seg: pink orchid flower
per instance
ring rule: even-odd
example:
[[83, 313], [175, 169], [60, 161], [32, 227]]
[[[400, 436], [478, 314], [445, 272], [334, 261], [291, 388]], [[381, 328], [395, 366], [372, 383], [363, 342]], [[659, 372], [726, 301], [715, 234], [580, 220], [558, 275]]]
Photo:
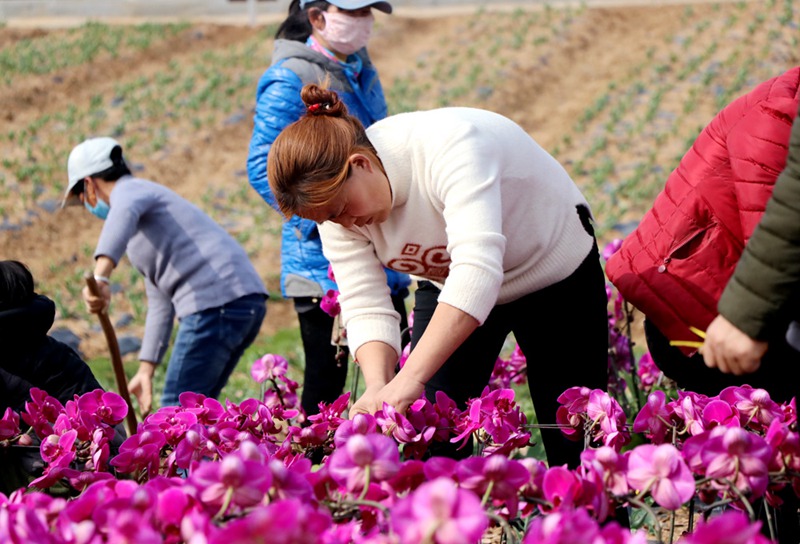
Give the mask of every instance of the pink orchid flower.
[[488, 526], [488, 519], [477, 496], [470, 491], [458, 487], [450, 478], [438, 478], [430, 482], [426, 482], [408, 496], [399, 501], [392, 512], [391, 522], [394, 530], [399, 536], [401, 544], [417, 544], [423, 542], [435, 542], [439, 544], [469, 544], [479, 541]]
[[333, 452], [327, 464], [328, 470], [332, 479], [352, 492], [362, 491], [369, 483], [382, 481], [392, 477], [400, 468], [399, 452], [396, 443], [391, 439], [383, 435], [377, 434], [362, 435], [354, 434], [347, 441], [343, 448], [339, 448]]
[[660, 444], [664, 442], [667, 436], [668, 431], [672, 428], [671, 420], [673, 413], [666, 403], [666, 394], [662, 391], [658, 390], [649, 394], [646, 402], [635, 419], [632, 428], [633, 432], [639, 433], [643, 433], [655, 444]]
[[754, 499], [762, 496], [766, 490], [769, 480], [768, 466], [773, 454], [772, 448], [762, 437], [738, 427], [724, 429], [724, 431], [711, 434], [701, 449], [701, 458], [705, 468], [705, 477], [728, 480], [742, 493], [750, 493]]
[[619, 451], [622, 447], [630, 441], [630, 435], [626, 427], [627, 417], [618, 402], [606, 392], [601, 390], [594, 390], [590, 393], [587, 405], [587, 418], [594, 423], [593, 430], [593, 439], [601, 440], [604, 445], [613, 447]]
[[0, 441], [7, 440], [15, 437], [20, 434], [20, 416], [9, 407], [6, 410], [0, 422]]
[[328, 289], [320, 300], [320, 308], [327, 314], [332, 317], [339, 315], [341, 308], [338, 301], [339, 291], [331, 289]]
[[670, 444], [655, 445], [645, 444], [638, 447], [631, 451], [628, 460], [627, 481], [632, 488], [642, 493], [649, 493], [658, 504], [669, 510], [677, 510], [694, 495], [696, 489], [694, 477], [676, 447]]
[[649, 351], [639, 359], [637, 373], [641, 386], [644, 391], [651, 391], [654, 385], [659, 382], [662, 376], [662, 372], [655, 364]]
[[275, 379], [280, 376], [284, 376], [288, 370], [288, 362], [283, 356], [272, 354], [265, 354], [254, 362], [250, 369], [251, 376], [257, 383], [261, 383], [271, 379]]
[[740, 415], [742, 424], [756, 432], [764, 432], [774, 420], [784, 421], [785, 417], [783, 412], [778, 404], [772, 400], [768, 392], [763, 389], [757, 389], [747, 386], [741, 387], [729, 387], [720, 392], [719, 398], [734, 407]]
[[545, 500], [550, 504], [546, 505], [540, 505], [540, 510], [545, 513], [549, 513], [565, 509], [570, 509], [579, 504], [582, 498], [584, 487], [582, 480], [576, 473], [563, 466], [556, 466], [548, 470], [545, 474], [542, 482], [542, 486]]
[[495, 454], [488, 457], [470, 457], [459, 462], [456, 469], [456, 478], [462, 488], [472, 490], [479, 496], [484, 496], [487, 491], [492, 499], [503, 504], [508, 508], [510, 517], [516, 516], [518, 505], [518, 490], [528, 484], [530, 474], [524, 465], [514, 460], [510, 460], [503, 455]]
[[237, 452], [224, 457], [221, 462], [201, 462], [197, 468], [191, 474], [188, 481], [197, 491], [200, 501], [217, 509], [227, 501], [242, 508], [253, 506], [261, 502], [268, 491], [272, 482], [272, 474], [263, 463], [246, 459]]
[[82, 411], [94, 415], [102, 422], [112, 426], [117, 424], [124, 420], [128, 412], [128, 406], [121, 396], [113, 392], [108, 392], [101, 389], [97, 389], [80, 396], [77, 401], [77, 407]]
[[769, 544], [773, 541], [760, 534], [761, 520], [752, 524], [745, 513], [734, 511], [729, 511], [714, 517], [705, 522], [701, 519], [694, 532], [681, 539], [681, 544]]
[[255, 509], [246, 516], [228, 523], [217, 532], [212, 539], [207, 540], [209, 544], [311, 544], [319, 541], [320, 536], [331, 526], [331, 518], [326, 514], [296, 500], [290, 499], [275, 502]]

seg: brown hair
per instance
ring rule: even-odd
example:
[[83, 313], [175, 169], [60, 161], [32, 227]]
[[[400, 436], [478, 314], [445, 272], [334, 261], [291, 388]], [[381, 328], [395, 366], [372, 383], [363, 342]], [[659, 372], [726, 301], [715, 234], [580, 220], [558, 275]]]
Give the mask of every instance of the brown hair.
[[358, 152], [374, 159], [379, 168], [383, 168], [376, 151], [368, 139], [362, 123], [356, 118], [348, 114], [347, 108], [334, 91], [328, 89], [323, 85], [310, 84], [303, 87], [301, 97], [307, 109], [306, 114], [297, 121], [289, 125], [278, 135], [269, 152], [267, 172], [269, 184], [281, 211], [287, 218], [304, 211], [327, 205], [335, 199], [350, 174], [349, 157]]

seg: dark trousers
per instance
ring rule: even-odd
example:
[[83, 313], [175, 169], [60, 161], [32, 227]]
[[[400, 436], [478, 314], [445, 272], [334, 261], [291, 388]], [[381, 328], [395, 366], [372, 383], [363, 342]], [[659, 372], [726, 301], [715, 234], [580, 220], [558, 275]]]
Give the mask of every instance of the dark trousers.
[[725, 387], [747, 385], [765, 389], [776, 402], [787, 402], [800, 391], [800, 382], [789, 378], [800, 366], [800, 353], [786, 343], [784, 335], [777, 336], [769, 341], [769, 349], [756, 372], [740, 376], [722, 373], [718, 369], [706, 367], [701, 354], [697, 353], [688, 358], [679, 348], [670, 345], [669, 341], [657, 327], [645, 318], [644, 327], [647, 345], [654, 362], [662, 372], [682, 389], [710, 396], [717, 396]]
[[[800, 382], [792, 378], [800, 364], [800, 353], [788, 345], [783, 334], [777, 334], [769, 340], [769, 349], [756, 372], [739, 376], [723, 373], [715, 368], [710, 368], [705, 365], [702, 355], [697, 353], [688, 358], [680, 349], [670, 345], [668, 340], [658, 328], [646, 319], [644, 323], [644, 327], [647, 345], [654, 362], [665, 375], [674, 381], [681, 389], [709, 396], [716, 396], [727, 387], [745, 385], [765, 389], [773, 400], [780, 403], [787, 402], [797, 395], [800, 388]], [[782, 543], [800, 543], [800, 522], [798, 515], [800, 501], [790, 486], [778, 493], [785, 503], [775, 511], [775, 522], [778, 533], [778, 541]], [[758, 513], [764, 523], [762, 527], [762, 534], [769, 536], [763, 501], [759, 501]], [[784, 332], [785, 327], [780, 326], [775, 328]]]
[[[495, 306], [486, 320], [454, 353], [426, 385], [426, 397], [433, 402], [437, 391], [443, 391], [463, 409], [468, 399], [478, 397], [489, 381], [494, 365], [508, 334], [512, 331], [527, 360], [528, 384], [538, 422], [544, 424], [556, 424], [557, 398], [569, 387], [580, 386], [606, 390], [608, 378], [607, 349], [608, 345], [607, 302], [604, 277], [596, 245], [577, 270], [566, 279], [509, 303]], [[578, 465], [583, 443], [568, 441], [558, 429], [542, 429], [542, 437], [550, 467], [566, 464], [573, 468]], [[439, 289], [429, 282], [420, 282], [416, 294], [411, 345], [413, 350], [429, 323], [436, 307]], [[473, 452], [442, 449], [439, 455], [462, 457]]]
[[[337, 347], [331, 343], [334, 319], [320, 308], [318, 299], [315, 303], [309, 298], [295, 299], [305, 358], [304, 381], [301, 396], [301, 405], [307, 416], [319, 413], [319, 402], [332, 403], [343, 393], [347, 377], [349, 352], [345, 345], [337, 358]], [[404, 295], [396, 295], [391, 298], [395, 309], [400, 314], [402, 331], [407, 327], [407, 313], [405, 308]]]

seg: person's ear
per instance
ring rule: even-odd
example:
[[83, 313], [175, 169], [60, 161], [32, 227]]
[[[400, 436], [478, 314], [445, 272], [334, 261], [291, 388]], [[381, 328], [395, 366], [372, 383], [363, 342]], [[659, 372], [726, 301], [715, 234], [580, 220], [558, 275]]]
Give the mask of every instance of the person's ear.
[[325, 21], [322, 10], [318, 8], [310, 8], [307, 12], [308, 20], [311, 25], [315, 29], [319, 31], [325, 29]]
[[95, 185], [92, 181], [91, 177], [86, 177], [84, 180], [83, 201], [84, 203], [88, 202], [90, 206], [95, 206], [97, 203], [97, 197]]
[[373, 166], [371, 160], [364, 154], [357, 153], [352, 155], [349, 160], [351, 168], [363, 168], [369, 173], [373, 173]]

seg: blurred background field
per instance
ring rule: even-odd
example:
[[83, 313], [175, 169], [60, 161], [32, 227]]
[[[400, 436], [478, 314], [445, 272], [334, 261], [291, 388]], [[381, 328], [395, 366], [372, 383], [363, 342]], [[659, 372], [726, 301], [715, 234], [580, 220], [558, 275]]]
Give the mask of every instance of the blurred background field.
[[[243, 244], [273, 295], [260, 339], [245, 355], [222, 396], [237, 401], [259, 394], [249, 375], [249, 366], [261, 353], [279, 353], [291, 361], [299, 381], [302, 351], [291, 302], [279, 298], [279, 218], [248, 185], [245, 168], [256, 82], [269, 63], [275, 24], [225, 24], [188, 19], [169, 22], [85, 22], [68, 27], [4, 24], [0, 34], [0, 256], [26, 262], [38, 280], [38, 290], [57, 301], [56, 330], [73, 337], [105, 386], [114, 388], [105, 342], [96, 318], [85, 312], [79, 294], [102, 223], [79, 209], [58, 209], [65, 182], [67, 152], [86, 136], [111, 135], [122, 143], [137, 175], [163, 183], [203, 208]], [[674, 2], [609, 5], [573, 3], [528, 3], [428, 8], [411, 2], [391, 16], [378, 15], [370, 52], [380, 71], [391, 113], [446, 106], [471, 106], [495, 110], [517, 121], [565, 166], [592, 203], [602, 243], [629, 233], [701, 129], [724, 105], [761, 82], [799, 64], [800, 1], [768, 0], [749, 2]], [[146, 305], [143, 281], [125, 260], [114, 274], [115, 298], [110, 313], [119, 337], [134, 348], [141, 334]], [[125, 357], [129, 373], [137, 367], [135, 350]], [[277, 2], [279, 17], [286, 11], [285, 2]]]

